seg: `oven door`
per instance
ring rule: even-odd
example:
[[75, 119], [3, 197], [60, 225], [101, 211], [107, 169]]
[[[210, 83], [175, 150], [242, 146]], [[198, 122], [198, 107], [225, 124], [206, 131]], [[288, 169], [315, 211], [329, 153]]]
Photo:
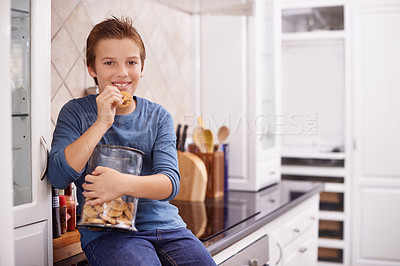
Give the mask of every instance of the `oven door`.
[[237, 265], [240, 266], [246, 265], [253, 266], [265, 266], [263, 265], [269, 266], [269, 243], [268, 236], [264, 235], [254, 242], [244, 248], [220, 264], [218, 265], [227, 266]]

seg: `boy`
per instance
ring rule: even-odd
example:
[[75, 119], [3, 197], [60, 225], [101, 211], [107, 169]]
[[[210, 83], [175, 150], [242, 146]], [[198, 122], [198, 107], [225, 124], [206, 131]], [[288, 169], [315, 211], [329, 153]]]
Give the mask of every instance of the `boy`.
[[[124, 195], [140, 198], [135, 225], [138, 231], [129, 233], [104, 231], [96, 231], [80, 228], [82, 247], [91, 265], [216, 265], [202, 243], [187, 229], [176, 208], [168, 202], [178, 194], [180, 180], [175, 142], [174, 126], [171, 115], [159, 105], [135, 96], [130, 106], [122, 106], [122, 91], [133, 95], [143, 75], [143, 68], [146, 54], [144, 45], [140, 36], [132, 25], [132, 21], [126, 17], [120, 19], [113, 17], [96, 25], [88, 36], [86, 56], [89, 74], [93, 77], [99, 89], [99, 96], [91, 95], [68, 102], [60, 112], [54, 134], [50, 156], [48, 177], [51, 184], [57, 188], [64, 188], [73, 181], [77, 185], [79, 204], [83, 206], [83, 196], [87, 198], [90, 205], [95, 205], [110, 201]], [[139, 149], [145, 153], [141, 176], [126, 175], [106, 167], [97, 167], [93, 173], [86, 173], [86, 165], [95, 147], [98, 143], [103, 144], [124, 146]]]

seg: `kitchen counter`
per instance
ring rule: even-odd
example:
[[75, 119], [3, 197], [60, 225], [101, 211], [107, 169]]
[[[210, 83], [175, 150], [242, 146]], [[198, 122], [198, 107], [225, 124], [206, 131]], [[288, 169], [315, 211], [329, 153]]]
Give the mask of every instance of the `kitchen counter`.
[[179, 208], [179, 213], [187, 224], [188, 228], [203, 242], [212, 256], [216, 254], [277, 218], [294, 208], [312, 196], [321, 192], [324, 187], [323, 183], [318, 182], [290, 181], [285, 180], [257, 192], [252, 192], [230, 191], [224, 195], [224, 198], [218, 199], [207, 199], [203, 202], [174, 201], [170, 202]]

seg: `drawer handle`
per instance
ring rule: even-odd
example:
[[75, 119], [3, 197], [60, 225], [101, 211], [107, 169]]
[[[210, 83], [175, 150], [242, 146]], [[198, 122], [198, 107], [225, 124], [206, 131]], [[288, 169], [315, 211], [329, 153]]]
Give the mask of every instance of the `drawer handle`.
[[299, 228], [295, 228], [293, 231], [296, 233], [300, 233], [300, 229]]
[[316, 217], [312, 216], [309, 218], [313, 221], [316, 220]]
[[303, 247], [299, 249], [300, 254], [301, 253], [305, 253], [307, 250], [307, 248], [305, 247]]

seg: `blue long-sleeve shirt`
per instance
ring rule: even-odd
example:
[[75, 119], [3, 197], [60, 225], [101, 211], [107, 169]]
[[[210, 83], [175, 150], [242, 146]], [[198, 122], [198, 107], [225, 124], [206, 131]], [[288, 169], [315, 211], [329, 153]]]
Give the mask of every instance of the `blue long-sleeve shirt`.
[[[139, 199], [135, 226], [138, 230], [169, 229], [177, 228], [186, 226], [178, 213], [178, 209], [168, 202], [178, 194], [180, 179], [176, 148], [176, 139], [172, 117], [162, 106], [136, 96], [137, 106], [133, 112], [127, 115], [116, 115], [112, 126], [104, 135], [99, 144], [117, 145], [139, 149], [145, 153], [143, 160], [142, 171], [141, 175], [165, 174], [171, 180], [173, 189], [171, 195], [164, 200]], [[82, 135], [97, 119], [96, 95], [90, 95], [85, 97], [69, 101], [60, 111], [56, 127], [54, 132], [51, 150], [49, 158], [48, 179], [53, 186], [60, 189], [67, 187], [72, 182], [76, 183], [78, 201], [83, 207], [82, 185], [87, 172], [87, 165], [81, 172], [77, 172], [68, 165], [65, 158], [64, 149]], [[88, 243], [107, 231], [94, 231], [80, 227], [81, 243], [83, 250]]]

